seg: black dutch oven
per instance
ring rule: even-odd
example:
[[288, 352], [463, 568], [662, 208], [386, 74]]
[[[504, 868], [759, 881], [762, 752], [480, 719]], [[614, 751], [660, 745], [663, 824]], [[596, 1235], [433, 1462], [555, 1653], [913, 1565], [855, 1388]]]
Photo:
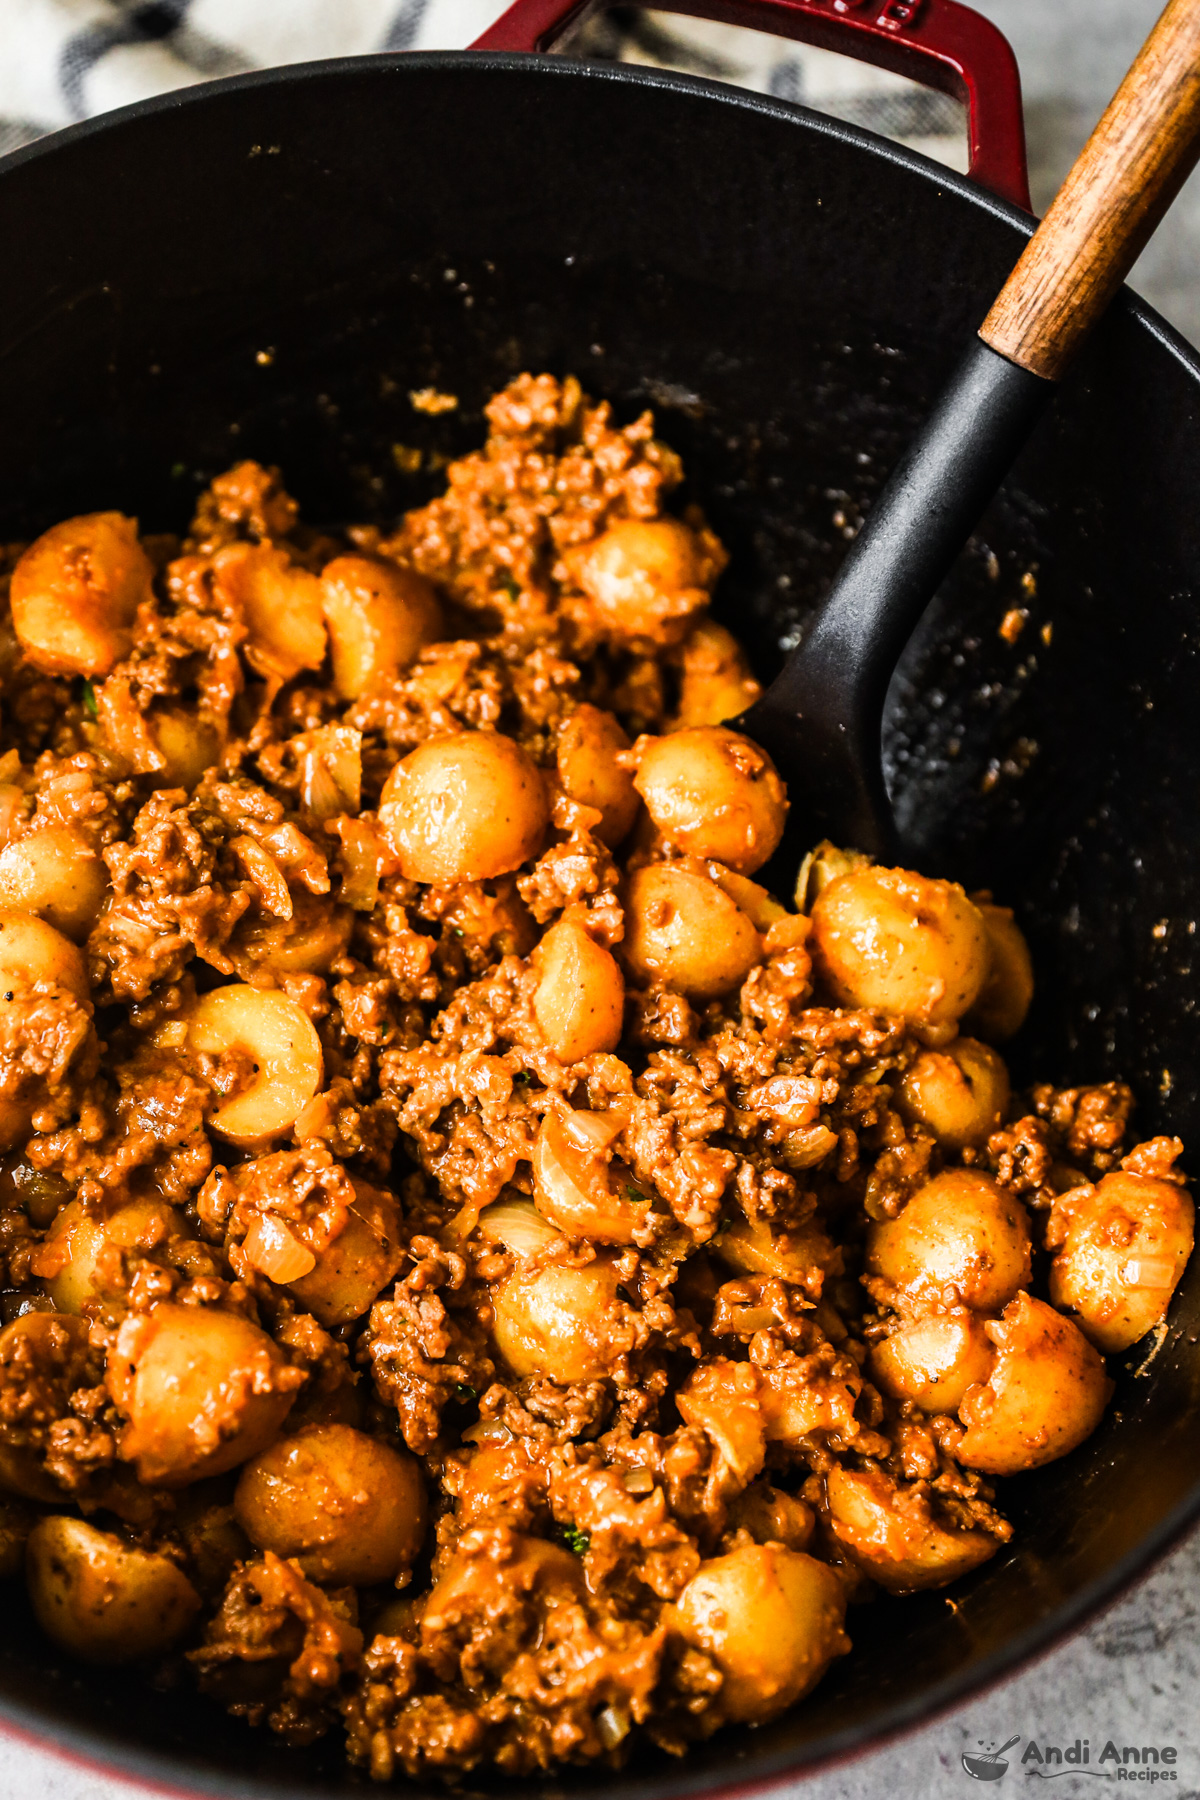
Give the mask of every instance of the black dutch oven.
[[[804, 626], [859, 516], [985, 311], [1027, 236], [1018, 88], [1008, 46], [984, 21], [946, 0], [706, 0], [680, 9], [774, 29], [901, 68], [970, 102], [975, 182], [803, 108], [675, 75], [534, 57], [578, 3], [523, 0], [472, 54], [361, 58], [238, 78], [153, 101], [16, 153], [0, 171], [0, 538], [26, 537], [72, 512], [118, 506], [153, 530], [182, 528], [200, 484], [243, 455], [280, 463], [311, 520], [390, 519], [434, 490], [396, 445], [445, 455], [479, 441], [486, 395], [521, 368], [574, 373], [627, 417], [650, 404], [733, 558], [719, 602], [769, 676]], [[1015, 1050], [1017, 1077], [1133, 1082], [1140, 1130], [1199, 1140], [1200, 698], [1200, 362], [1151, 310], [1123, 294], [912, 643], [892, 688], [885, 736], [889, 778], [914, 861], [1015, 902], [1041, 974], [1035, 1012]], [[679, 1763], [646, 1755], [621, 1774], [566, 1772], [521, 1793], [648, 1796], [757, 1793], [904, 1729], [1038, 1653], [1126, 1583], [1200, 1511], [1200, 1258], [1176, 1297], [1165, 1342], [1124, 1358], [1113, 1408], [1097, 1434], [1067, 1459], [1003, 1485], [1014, 1542], [946, 1596], [883, 1600], [851, 1615], [855, 1649], [796, 1712], [756, 1732], [728, 1732]], [[335, 1795], [359, 1787], [332, 1741], [291, 1753], [188, 1693], [151, 1693], [135, 1675], [79, 1671], [42, 1641], [18, 1597], [8, 1595], [0, 1624], [0, 1706], [13, 1731], [159, 1786], [225, 1796]], [[462, 397], [454, 416], [414, 414], [408, 391], [432, 383]], [[1013, 605], [1029, 615], [1013, 644], [997, 628]]]

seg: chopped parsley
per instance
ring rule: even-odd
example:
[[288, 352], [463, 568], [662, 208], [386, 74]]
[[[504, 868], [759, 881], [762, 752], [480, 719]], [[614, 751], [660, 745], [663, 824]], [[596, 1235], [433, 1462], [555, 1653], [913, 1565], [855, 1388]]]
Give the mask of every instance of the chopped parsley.
[[81, 703], [84, 710], [90, 718], [94, 719], [98, 718], [98, 703], [93, 683], [89, 680], [85, 679], [82, 684], [81, 695]]
[[478, 1398], [477, 1390], [472, 1385], [465, 1383], [457, 1383], [455, 1389], [455, 1397], [461, 1403], [466, 1404], [475, 1402]]
[[626, 1185], [625, 1190], [626, 1197], [634, 1204], [644, 1204], [646, 1200], [645, 1195], [637, 1188], [631, 1185]]
[[590, 1536], [573, 1526], [562, 1526], [561, 1531], [562, 1539], [567, 1548], [579, 1557], [583, 1557], [590, 1548]]

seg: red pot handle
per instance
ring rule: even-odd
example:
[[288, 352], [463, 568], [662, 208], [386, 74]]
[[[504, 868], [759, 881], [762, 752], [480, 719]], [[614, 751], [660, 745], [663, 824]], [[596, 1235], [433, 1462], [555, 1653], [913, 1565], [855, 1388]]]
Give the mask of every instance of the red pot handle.
[[[1030, 211], [1020, 76], [1007, 38], [989, 21], [957, 0], [655, 0], [656, 9], [745, 26], [804, 42], [880, 66], [958, 98], [969, 108], [970, 176], [994, 194]], [[589, 12], [613, 6], [618, 0], [517, 0], [471, 48], [483, 50], [531, 52], [548, 50], [563, 32]]]

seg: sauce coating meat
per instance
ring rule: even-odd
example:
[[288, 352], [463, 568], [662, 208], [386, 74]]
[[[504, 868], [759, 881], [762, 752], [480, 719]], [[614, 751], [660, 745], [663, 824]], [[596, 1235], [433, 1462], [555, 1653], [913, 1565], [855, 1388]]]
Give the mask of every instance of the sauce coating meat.
[[69, 520], [0, 559], [8, 612], [0, 647], [0, 1573], [27, 1581], [39, 1625], [72, 1657], [171, 1667], [233, 1713], [300, 1746], [340, 1727], [351, 1760], [377, 1778], [622, 1760], [647, 1741], [678, 1754], [725, 1724], [758, 1724], [805, 1700], [854, 1636], [848, 1606], [953, 1582], [1011, 1537], [995, 1482], [1069, 1453], [1098, 1425], [1113, 1387], [1104, 1362], [1160, 1325], [1193, 1244], [1177, 1140], [1128, 1141], [1129, 1092], [1118, 1084], [1014, 1094], [999, 1046], [1021, 1026], [1034, 979], [1021, 931], [993, 896], [818, 845], [787, 904], [759, 881], [785, 830], [786, 788], [763, 750], [726, 725], [758, 692], [739, 644], [707, 611], [726, 554], [700, 513], [667, 511], [682, 469], [647, 415], [622, 428], [573, 381], [522, 375], [489, 403], [487, 444], [450, 467], [445, 493], [386, 531], [308, 529], [275, 472], [246, 461], [212, 482], [183, 541], [149, 537], [115, 511]]

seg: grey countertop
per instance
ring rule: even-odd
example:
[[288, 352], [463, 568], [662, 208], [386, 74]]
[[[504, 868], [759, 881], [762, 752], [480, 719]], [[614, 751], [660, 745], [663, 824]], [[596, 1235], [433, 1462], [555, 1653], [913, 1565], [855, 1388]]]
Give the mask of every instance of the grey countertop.
[[[1181, 1800], [1200, 1800], [1200, 1530], [1196, 1531], [1119, 1603], [1035, 1666], [900, 1742], [790, 1788], [810, 1800], [940, 1800], [979, 1791], [962, 1767], [961, 1755], [1020, 1735], [998, 1791], [1026, 1790], [1038, 1766], [1027, 1747], [1069, 1746], [1076, 1738], [1090, 1740], [1092, 1761], [1086, 1774], [1050, 1762], [1044, 1769], [1066, 1800], [1095, 1791], [1103, 1745], [1176, 1747], [1175, 1780], [1163, 1785]], [[1034, 203], [1043, 208], [1159, 10], [1158, 0], [974, 0], [1008, 35], [1017, 52], [1025, 87]], [[1139, 265], [1133, 283], [1194, 342], [1200, 341], [1200, 183], [1194, 178]], [[0, 1736], [0, 1798], [6, 1800], [130, 1800], [146, 1790]], [[0, 0], [0, 51], [21, 17], [34, 15], [37, 5]], [[479, 0], [470, 0], [471, 23], [478, 25]]]

